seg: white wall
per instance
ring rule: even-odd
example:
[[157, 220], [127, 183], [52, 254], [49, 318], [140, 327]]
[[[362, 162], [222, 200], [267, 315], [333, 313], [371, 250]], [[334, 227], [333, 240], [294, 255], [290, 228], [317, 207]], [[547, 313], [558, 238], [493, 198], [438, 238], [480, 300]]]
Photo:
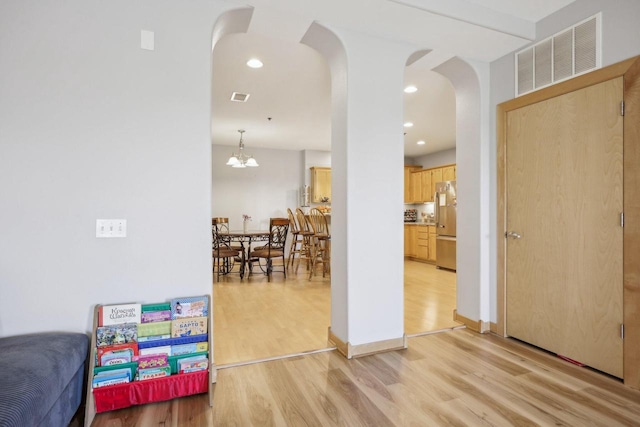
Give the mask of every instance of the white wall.
[[[210, 220], [210, 78], [211, 36], [214, 23], [225, 7], [222, 1], [117, 0], [106, 2], [94, 0], [7, 0], [0, 3], [0, 222], [2, 229], [0, 241], [0, 336], [47, 330], [89, 331], [94, 304], [130, 301], [153, 302], [179, 296], [211, 293]], [[97, 239], [94, 232], [96, 218], [125, 218], [128, 222], [128, 237], [117, 239]], [[155, 51], [140, 50], [140, 30], [155, 31]]]
[[[640, 3], [636, 0], [578, 0], [554, 14], [541, 21], [537, 25], [537, 38], [534, 43], [550, 36], [597, 13], [602, 11], [602, 53], [603, 67], [640, 54], [640, 26], [637, 21], [640, 14]], [[497, 222], [496, 204], [497, 198], [496, 155], [497, 151], [495, 125], [495, 116], [496, 106], [500, 103], [514, 98], [515, 88], [514, 55], [510, 54], [491, 63], [491, 97], [490, 120], [492, 124], [491, 133], [491, 182], [490, 197], [492, 201], [491, 208], [491, 259], [496, 260], [497, 239], [504, 237], [497, 235]], [[491, 320], [495, 322], [497, 318], [496, 305], [497, 296], [496, 287], [496, 262], [491, 262]]]
[[287, 217], [287, 208], [294, 210], [299, 204], [299, 191], [302, 184], [300, 177], [303, 167], [303, 152], [291, 150], [276, 150], [253, 148], [245, 143], [245, 153], [252, 155], [258, 162], [260, 166], [255, 168], [234, 168], [224, 165], [236, 147], [212, 145], [212, 178], [211, 211], [213, 217], [229, 217], [230, 229], [242, 229], [242, 215], [246, 214], [252, 217], [250, 229], [268, 229], [270, 217]]
[[489, 223], [489, 169], [490, 131], [488, 106], [489, 102], [489, 64], [454, 58], [433, 69], [450, 79], [455, 89], [456, 99], [456, 162], [458, 206], [457, 215], [457, 288], [457, 312], [464, 317], [485, 322], [489, 319], [490, 304], [489, 297], [490, 292]]
[[404, 163], [407, 164], [412, 164], [419, 165], [426, 169], [456, 163], [456, 148], [451, 148], [453, 149], [446, 150], [422, 156], [417, 157], [413, 159], [413, 163]]

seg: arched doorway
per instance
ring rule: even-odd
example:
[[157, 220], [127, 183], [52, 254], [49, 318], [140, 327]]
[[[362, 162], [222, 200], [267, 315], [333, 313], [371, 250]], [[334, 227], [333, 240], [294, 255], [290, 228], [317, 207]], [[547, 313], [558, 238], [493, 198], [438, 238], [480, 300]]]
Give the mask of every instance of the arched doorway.
[[[326, 166], [316, 163], [330, 157], [330, 93], [329, 71], [324, 58], [307, 46], [291, 40], [277, 39], [266, 34], [248, 32], [252, 16], [249, 9], [224, 16], [225, 28], [235, 29], [231, 32], [213, 31], [218, 37], [213, 46], [212, 59], [212, 207], [212, 217], [228, 218], [229, 229], [242, 229], [242, 215], [251, 216], [249, 228], [253, 230], [268, 230], [270, 217], [287, 217], [287, 208], [294, 211], [300, 204], [299, 190], [309, 182], [310, 166]], [[222, 367], [325, 349], [329, 324], [331, 291], [329, 275], [316, 274], [310, 279], [305, 265], [288, 268], [286, 280], [282, 273], [275, 273], [270, 283], [256, 264], [251, 276], [238, 277], [237, 259], [230, 273], [213, 282], [216, 363]], [[244, 152], [253, 156], [260, 165], [254, 168], [233, 168], [225, 164], [230, 155], [238, 150], [238, 132], [243, 129]], [[247, 66], [246, 61], [259, 56], [264, 68], [256, 69]], [[230, 100], [233, 92], [243, 94], [246, 102]], [[252, 249], [265, 243], [252, 242]], [[298, 97], [303, 89], [308, 98]]]

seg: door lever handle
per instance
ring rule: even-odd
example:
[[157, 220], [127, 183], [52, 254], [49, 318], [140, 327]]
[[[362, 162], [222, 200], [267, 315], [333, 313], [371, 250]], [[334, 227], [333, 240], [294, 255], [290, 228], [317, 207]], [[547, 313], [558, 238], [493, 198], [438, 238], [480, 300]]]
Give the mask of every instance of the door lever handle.
[[520, 239], [521, 237], [521, 235], [515, 232], [511, 231], [505, 233], [505, 237], [510, 238], [508, 237], [515, 239]]

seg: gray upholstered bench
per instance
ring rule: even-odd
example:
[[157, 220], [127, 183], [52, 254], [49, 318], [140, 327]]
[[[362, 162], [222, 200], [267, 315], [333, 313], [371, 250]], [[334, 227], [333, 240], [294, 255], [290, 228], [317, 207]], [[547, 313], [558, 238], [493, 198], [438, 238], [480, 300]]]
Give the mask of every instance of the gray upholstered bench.
[[79, 333], [39, 333], [0, 338], [0, 427], [48, 426], [67, 427], [80, 405], [84, 391], [85, 365], [88, 354], [89, 339], [87, 335]]

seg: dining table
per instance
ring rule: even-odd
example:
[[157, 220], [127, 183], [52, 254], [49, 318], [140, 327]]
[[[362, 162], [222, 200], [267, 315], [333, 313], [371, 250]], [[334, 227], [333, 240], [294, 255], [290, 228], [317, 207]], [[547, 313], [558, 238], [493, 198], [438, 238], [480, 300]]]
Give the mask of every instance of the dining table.
[[269, 240], [270, 230], [232, 230], [224, 231], [220, 231], [219, 234], [225, 241], [239, 243], [241, 250], [240, 275], [240, 279], [244, 278], [247, 263], [249, 260], [249, 256], [251, 252], [251, 244], [257, 242], [268, 242]]

